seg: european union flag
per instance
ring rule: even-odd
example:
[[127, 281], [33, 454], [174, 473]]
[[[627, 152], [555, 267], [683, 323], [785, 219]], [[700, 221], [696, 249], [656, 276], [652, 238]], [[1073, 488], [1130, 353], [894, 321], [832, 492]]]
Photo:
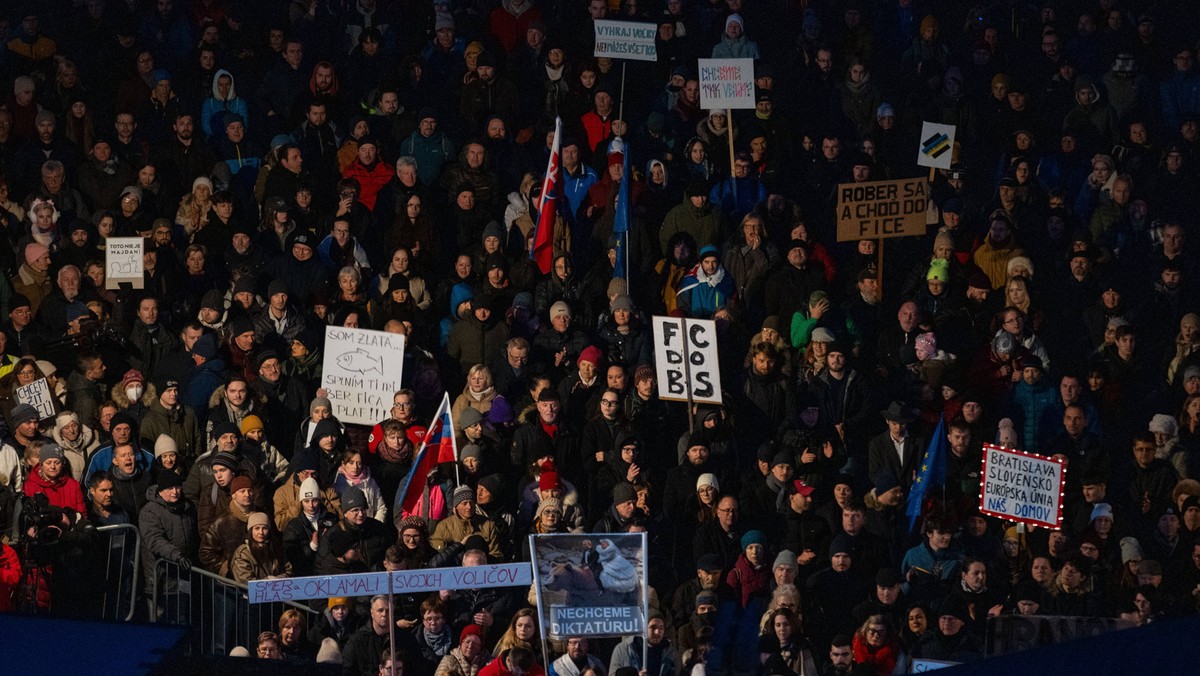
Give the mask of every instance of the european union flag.
[[633, 179], [630, 170], [630, 149], [626, 144], [623, 150], [623, 170], [614, 217], [613, 232], [617, 239], [616, 248], [616, 260], [614, 264], [614, 278], [621, 278], [628, 279], [628, 234], [630, 214], [630, 183]]
[[917, 470], [917, 474], [908, 497], [906, 514], [909, 518], [909, 528], [912, 533], [920, 516], [927, 491], [944, 484], [946, 476], [946, 462], [949, 446], [946, 434], [945, 420], [939, 416], [939, 421], [925, 453]]

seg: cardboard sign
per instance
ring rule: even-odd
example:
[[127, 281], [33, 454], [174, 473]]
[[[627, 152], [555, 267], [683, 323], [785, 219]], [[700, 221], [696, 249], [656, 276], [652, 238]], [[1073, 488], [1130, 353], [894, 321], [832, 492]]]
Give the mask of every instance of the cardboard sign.
[[16, 388], [14, 395], [17, 402], [32, 405], [38, 412], [40, 421], [55, 417], [55, 408], [52, 394], [46, 379], [41, 378], [31, 383]]
[[563, 639], [573, 636], [593, 637], [643, 635], [646, 625], [648, 598], [645, 576], [646, 534], [587, 534], [531, 535], [530, 540], [542, 638]]
[[984, 654], [989, 657], [1018, 652], [1034, 648], [1052, 645], [1075, 639], [1097, 636], [1114, 631], [1134, 627], [1133, 622], [1116, 618], [1030, 615], [1003, 615], [987, 619], [987, 642]]
[[697, 403], [722, 404], [722, 399], [716, 326], [715, 321], [656, 316], [652, 318], [655, 349], [656, 372], [660, 399], [687, 402], [689, 388], [692, 400]]
[[105, 268], [106, 272], [106, 289], [118, 289], [121, 283], [130, 283], [134, 289], [144, 289], [143, 247], [143, 239], [139, 237], [110, 237], [105, 240], [106, 244]]
[[388, 417], [394, 393], [400, 389], [405, 345], [405, 339], [402, 335], [364, 329], [326, 326], [321, 386], [326, 389], [333, 408], [333, 414], [344, 423], [372, 425]]
[[926, 213], [929, 202], [929, 187], [925, 178], [839, 184], [837, 191], [837, 238], [838, 242], [925, 235], [926, 231]]
[[327, 576], [318, 576], [249, 581], [249, 603], [264, 603], [340, 597], [368, 596], [391, 593], [398, 594], [421, 593], [445, 590], [473, 589], [515, 586], [528, 586], [532, 581], [532, 569], [528, 562], [476, 566], [381, 572]]
[[929, 122], [925, 121], [923, 124], [918, 151], [917, 164], [921, 166], [942, 169], [949, 169], [952, 165], [956, 126]]
[[657, 24], [638, 22], [606, 20], [594, 20], [595, 39], [594, 56], [644, 61], [657, 61], [656, 42]]
[[698, 59], [700, 94], [700, 106], [706, 110], [743, 109], [754, 109], [756, 104], [755, 97], [754, 68], [752, 59]]
[[1047, 458], [1012, 449], [1003, 448], [989, 443], [983, 445], [983, 461], [980, 484], [980, 512], [1003, 519], [1058, 530], [1061, 526], [1066, 467], [1061, 459]]

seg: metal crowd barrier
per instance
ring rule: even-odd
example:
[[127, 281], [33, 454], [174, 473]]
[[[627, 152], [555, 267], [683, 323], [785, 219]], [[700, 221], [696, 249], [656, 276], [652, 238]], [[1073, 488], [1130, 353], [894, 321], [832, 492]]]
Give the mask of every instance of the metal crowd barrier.
[[131, 524], [116, 524], [96, 528], [97, 532], [108, 535], [104, 591], [101, 608], [101, 619], [111, 621], [132, 621], [136, 609], [141, 570], [141, 538], [139, 530]]
[[157, 560], [154, 579], [150, 581], [150, 621], [192, 627], [192, 633], [188, 646], [192, 655], [227, 655], [234, 646], [244, 646], [253, 653], [255, 641], [262, 631], [276, 630], [278, 619], [284, 610], [291, 608], [306, 614], [309, 627], [320, 615], [310, 607], [292, 602], [249, 604], [248, 586], [195, 567], [185, 570], [173, 562]]

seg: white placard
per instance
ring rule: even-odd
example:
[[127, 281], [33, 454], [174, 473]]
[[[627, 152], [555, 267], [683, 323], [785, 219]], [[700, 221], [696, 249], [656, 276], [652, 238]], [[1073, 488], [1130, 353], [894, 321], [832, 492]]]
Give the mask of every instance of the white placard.
[[134, 289], [144, 289], [143, 264], [144, 240], [139, 237], [110, 237], [105, 240], [106, 244], [106, 257], [105, 261], [106, 279], [106, 289], [117, 289], [121, 283], [130, 283]]
[[15, 398], [18, 403], [28, 404], [37, 409], [40, 421], [55, 417], [55, 408], [51, 392], [46, 378], [40, 378], [27, 385], [17, 387], [14, 394]]
[[1017, 450], [999, 447], [992, 444], [984, 444], [980, 489], [980, 512], [1003, 519], [1056, 530], [1061, 527], [1066, 467], [1061, 459], [1047, 458]]
[[744, 109], [752, 109], [756, 107], [755, 94], [754, 69], [753, 59], [698, 59], [698, 65], [701, 108], [707, 110]]
[[954, 152], [955, 126], [924, 121], [919, 142], [917, 164], [921, 166], [948, 170], [952, 165]]
[[326, 326], [323, 365], [321, 384], [328, 392], [334, 416], [344, 423], [371, 425], [388, 418], [394, 393], [400, 389], [405, 343], [404, 335], [364, 329]]
[[599, 57], [645, 61], [657, 61], [656, 43], [657, 25], [652, 23], [608, 20], [594, 20], [595, 39], [594, 56]]
[[[665, 400], [688, 401], [688, 387], [695, 403], [722, 404], [716, 326], [714, 321], [693, 319], [653, 316], [653, 334], [655, 349], [656, 371], [660, 398]], [[685, 370], [685, 353], [688, 366]]]
[[444, 590], [474, 589], [519, 586], [528, 587], [532, 582], [532, 568], [529, 562], [447, 568], [440, 568], [340, 575], [256, 580], [248, 582], [249, 603], [264, 603], [340, 597], [370, 596], [389, 593], [389, 574], [391, 578], [390, 592], [394, 594], [420, 593]]

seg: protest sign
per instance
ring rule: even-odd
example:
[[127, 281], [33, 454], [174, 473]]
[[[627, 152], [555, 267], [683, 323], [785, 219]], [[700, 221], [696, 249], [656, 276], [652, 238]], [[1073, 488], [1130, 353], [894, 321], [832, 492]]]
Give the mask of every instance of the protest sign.
[[984, 443], [980, 490], [980, 512], [1003, 519], [1057, 530], [1061, 526], [1066, 467], [1061, 459], [1048, 458]]
[[838, 242], [925, 235], [926, 231], [926, 215], [929, 199], [928, 184], [924, 178], [839, 184], [837, 191], [837, 238]]
[[756, 107], [753, 59], [698, 59], [701, 108], [707, 110], [744, 109], [752, 109]]
[[917, 165], [937, 169], [950, 169], [953, 159], [954, 142], [956, 129], [954, 125], [941, 124], [925, 121], [923, 124], [918, 151]]
[[632, 534], [573, 534], [529, 535], [542, 638], [563, 639], [573, 636], [600, 637], [645, 635], [648, 598], [645, 576], [646, 546], [645, 533]]
[[703, 320], [653, 316], [653, 327], [656, 367], [660, 398], [666, 400], [721, 404], [722, 400], [718, 354], [716, 325], [712, 320]]
[[106, 246], [106, 257], [105, 261], [106, 279], [105, 285], [106, 289], [117, 289], [121, 283], [130, 283], [134, 289], [144, 289], [143, 264], [143, 239], [139, 237], [110, 237], [105, 240]]
[[1018, 652], [1034, 648], [1052, 645], [1071, 640], [1102, 635], [1110, 632], [1133, 627], [1133, 622], [1115, 618], [1095, 617], [1026, 615], [1003, 615], [987, 619], [985, 655], [989, 657]]
[[325, 342], [321, 386], [326, 389], [333, 408], [333, 414], [344, 423], [371, 425], [389, 416], [393, 394], [400, 389], [405, 343], [403, 335], [363, 329], [327, 326], [325, 330]]
[[645, 61], [657, 61], [656, 45], [657, 25], [652, 23], [598, 19], [594, 21], [594, 35], [595, 39], [594, 56]]
[[532, 581], [532, 570], [528, 561], [491, 565], [338, 575], [256, 580], [248, 582], [250, 603], [264, 603], [350, 596], [370, 596], [378, 594], [404, 594], [514, 586], [528, 586]]
[[55, 408], [51, 392], [46, 378], [41, 378], [26, 385], [17, 387], [14, 395], [17, 402], [32, 405], [38, 412], [40, 421], [55, 417]]

